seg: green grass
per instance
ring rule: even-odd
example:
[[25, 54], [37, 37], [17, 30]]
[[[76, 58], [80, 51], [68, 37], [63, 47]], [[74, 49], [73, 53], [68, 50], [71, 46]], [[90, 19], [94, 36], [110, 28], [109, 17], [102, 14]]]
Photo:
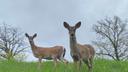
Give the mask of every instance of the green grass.
[[[46, 62], [42, 63], [42, 65], [40, 71], [37, 67], [38, 62], [37, 64], [37, 62], [23, 62], [7, 61], [0, 61], [0, 72], [79, 72], [81, 71], [78, 71], [75, 67], [74, 69], [74, 64], [72, 63], [68, 63], [70, 64], [66, 65], [62, 63], [58, 63], [57, 67], [54, 67], [54, 66], [53, 62]], [[122, 62], [118, 62], [109, 60], [96, 60], [95, 59], [94, 64], [93, 72], [128, 72], [128, 62], [126, 61]], [[83, 67], [82, 65], [82, 68], [81, 72], [88, 72], [87, 71], [87, 67], [85, 64]]]

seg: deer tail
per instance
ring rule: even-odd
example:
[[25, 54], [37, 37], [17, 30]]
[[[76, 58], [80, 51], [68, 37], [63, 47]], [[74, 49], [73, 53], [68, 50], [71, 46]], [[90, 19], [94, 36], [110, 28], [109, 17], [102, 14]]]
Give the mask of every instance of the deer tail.
[[63, 56], [64, 58], [66, 51], [66, 50], [64, 47], [63, 51], [64, 49]]

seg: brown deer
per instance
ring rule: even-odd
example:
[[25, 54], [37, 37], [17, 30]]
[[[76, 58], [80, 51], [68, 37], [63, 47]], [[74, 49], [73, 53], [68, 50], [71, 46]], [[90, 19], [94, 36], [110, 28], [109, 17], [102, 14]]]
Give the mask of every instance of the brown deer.
[[64, 58], [66, 50], [65, 49], [63, 46], [59, 46], [49, 47], [40, 47], [36, 46], [33, 40], [37, 35], [37, 34], [32, 35], [34, 36], [29, 36], [26, 32], [25, 35], [28, 39], [32, 50], [34, 56], [39, 59], [39, 64], [38, 64], [40, 68], [41, 60], [43, 59], [47, 59], [49, 60], [53, 59], [55, 63], [54, 63], [56, 67], [56, 65], [57, 59], [63, 61], [63, 62], [67, 62]]
[[74, 62], [76, 63], [79, 62], [80, 63], [80, 67], [82, 62], [82, 61], [87, 64], [89, 71], [90, 72], [92, 71], [93, 57], [94, 59], [95, 52], [94, 48], [90, 45], [87, 44], [83, 45], [77, 43], [76, 37], [75, 33], [77, 28], [78, 29], [81, 25], [81, 22], [78, 22], [75, 26], [71, 26], [66, 22], [64, 22], [64, 27], [68, 29], [69, 33], [70, 42], [70, 46], [71, 52], [70, 53], [72, 57]]

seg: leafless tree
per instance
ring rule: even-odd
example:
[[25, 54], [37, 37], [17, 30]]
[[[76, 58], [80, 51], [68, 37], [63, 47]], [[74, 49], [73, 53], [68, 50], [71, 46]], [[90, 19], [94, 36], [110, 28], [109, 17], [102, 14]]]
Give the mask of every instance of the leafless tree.
[[14, 57], [24, 52], [26, 48], [24, 47], [25, 45], [24, 39], [22, 38], [24, 38], [22, 34], [19, 29], [11, 26], [12, 25], [8, 25], [4, 23], [0, 25], [0, 57], [8, 60], [16, 58]]
[[117, 61], [124, 60], [128, 59], [128, 30], [126, 28], [128, 22], [126, 20], [122, 20], [120, 17], [116, 16], [112, 17], [114, 18], [106, 18], [97, 22], [98, 23], [93, 26], [93, 30], [96, 32], [97, 36], [97, 37], [96, 41], [93, 41], [93, 42], [99, 49], [99, 50], [98, 54], [103, 55], [104, 55], [108, 56]]

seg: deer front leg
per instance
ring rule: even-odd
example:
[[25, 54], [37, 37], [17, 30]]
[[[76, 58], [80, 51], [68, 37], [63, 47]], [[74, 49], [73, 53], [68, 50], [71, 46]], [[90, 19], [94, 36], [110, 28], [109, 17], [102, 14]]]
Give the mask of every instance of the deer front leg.
[[54, 65], [56, 68], [57, 64], [57, 58], [54, 58]]
[[74, 66], [73, 64], [74, 72], [79, 72], [79, 61], [74, 61]]
[[54, 63], [53, 72], [56, 72], [57, 64], [57, 59], [58, 58], [54, 57], [53, 58]]
[[38, 69], [42, 68], [41, 67], [41, 62], [42, 58], [37, 59], [39, 60], [38, 65]]
[[57, 63], [57, 57], [56, 56], [52, 56], [52, 58], [54, 62], [54, 67], [56, 67]]
[[79, 62], [79, 70], [83, 69], [82, 68], [82, 59], [80, 59]]

